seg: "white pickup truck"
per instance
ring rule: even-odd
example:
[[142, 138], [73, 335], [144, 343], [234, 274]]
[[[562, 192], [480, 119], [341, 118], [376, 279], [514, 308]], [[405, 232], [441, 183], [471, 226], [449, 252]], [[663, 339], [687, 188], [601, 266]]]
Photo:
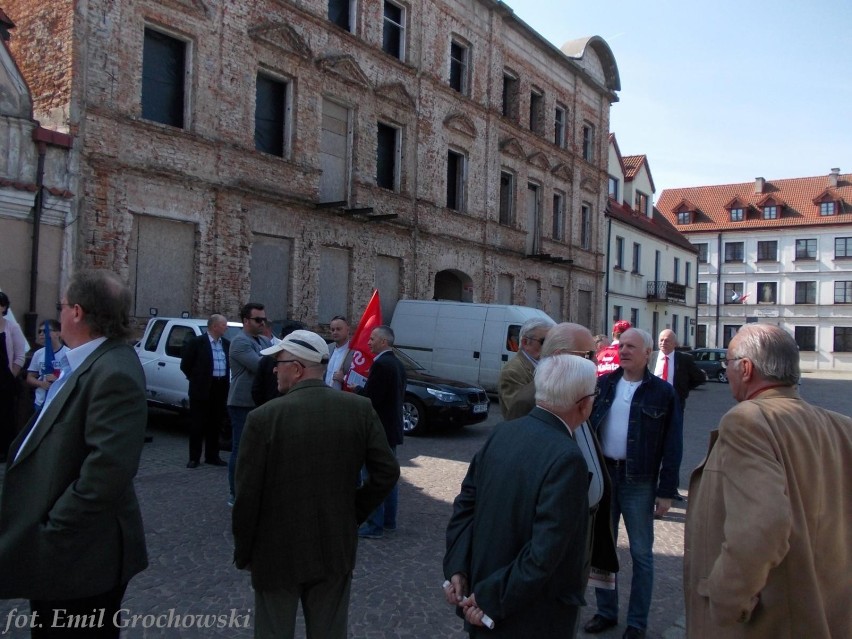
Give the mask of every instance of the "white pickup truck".
[[[156, 317], [149, 320], [142, 338], [135, 345], [135, 349], [142, 365], [146, 380], [146, 395], [150, 405], [182, 411], [187, 410], [189, 405], [188, 390], [188, 381], [180, 369], [181, 353], [183, 346], [186, 341], [206, 332], [207, 320], [198, 318], [176, 318]], [[242, 324], [230, 321], [224, 337], [231, 339], [241, 330]]]

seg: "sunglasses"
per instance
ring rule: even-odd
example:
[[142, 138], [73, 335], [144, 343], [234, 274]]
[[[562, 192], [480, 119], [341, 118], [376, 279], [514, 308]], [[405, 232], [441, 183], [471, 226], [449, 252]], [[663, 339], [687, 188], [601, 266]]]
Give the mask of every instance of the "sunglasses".
[[267, 318], [263, 317], [249, 317], [248, 319], [253, 321], [259, 324], [264, 324], [267, 320]]

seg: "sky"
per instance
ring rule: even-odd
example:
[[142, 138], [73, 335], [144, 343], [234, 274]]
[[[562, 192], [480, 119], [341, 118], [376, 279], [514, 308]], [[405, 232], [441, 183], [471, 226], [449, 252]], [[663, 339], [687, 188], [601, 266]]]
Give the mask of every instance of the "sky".
[[593, 35], [603, 37], [614, 54], [621, 81], [619, 102], [612, 104], [610, 130], [615, 134], [622, 155], [647, 155], [658, 198], [665, 188], [751, 182], [756, 177], [771, 179], [821, 176], [838, 166], [844, 174], [852, 171], [852, 0], [717, 0], [706, 2], [683, 0], [504, 0], [516, 15], [557, 47], [570, 40]]

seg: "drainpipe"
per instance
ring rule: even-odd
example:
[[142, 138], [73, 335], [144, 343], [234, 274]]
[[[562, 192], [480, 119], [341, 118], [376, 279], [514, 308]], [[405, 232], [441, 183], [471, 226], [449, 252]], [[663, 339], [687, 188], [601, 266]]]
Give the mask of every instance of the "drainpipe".
[[40, 227], [43, 209], [43, 198], [45, 161], [47, 150], [47, 144], [43, 141], [38, 141], [38, 156], [36, 178], [36, 191], [33, 212], [33, 229], [31, 253], [29, 307], [24, 316], [24, 331], [28, 340], [34, 342], [36, 337], [38, 316], [36, 308], [38, 281], [38, 262], [40, 239]]
[[605, 301], [605, 305], [603, 321], [604, 322], [602, 331], [603, 335], [608, 333], [608, 310], [609, 290], [611, 243], [612, 218], [608, 216], [607, 219], [607, 233], [606, 256], [605, 287], [605, 291], [604, 295]]
[[716, 348], [720, 348], [724, 340], [720, 340], [720, 305], [723, 293], [721, 289], [721, 277], [723, 260], [722, 249], [722, 233], [718, 233], [717, 244], [717, 253], [718, 257], [717, 272], [717, 287], [716, 310], [716, 341], [715, 339]]

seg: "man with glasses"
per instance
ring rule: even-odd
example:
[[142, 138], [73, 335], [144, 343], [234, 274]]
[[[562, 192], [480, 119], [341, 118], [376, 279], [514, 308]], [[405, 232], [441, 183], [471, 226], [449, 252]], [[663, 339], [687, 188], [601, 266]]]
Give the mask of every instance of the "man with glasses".
[[231, 378], [227, 401], [228, 411], [232, 427], [232, 449], [228, 464], [228, 474], [230, 492], [228, 500], [229, 506], [234, 504], [234, 475], [240, 440], [247, 415], [256, 406], [252, 396], [252, 386], [262, 358], [261, 351], [271, 345], [270, 341], [263, 335], [267, 319], [264, 304], [251, 302], [242, 307], [240, 315], [244, 329], [232, 340], [229, 351], [229, 361], [231, 369]]
[[[357, 541], [356, 529], [387, 495], [399, 477], [399, 466], [388, 445], [381, 422], [368, 399], [332, 389], [322, 381], [330, 353], [324, 339], [310, 331], [296, 330], [262, 354], [275, 357], [279, 391], [286, 394], [252, 411], [245, 424], [236, 472], [236, 499], [232, 513], [235, 566], [250, 570], [255, 597], [255, 634], [259, 637], [294, 637], [296, 611], [301, 601], [308, 637], [343, 639], [347, 636], [347, 618]], [[360, 488], [355, 481], [362, 466], [369, 472]]]
[[[651, 335], [643, 330], [632, 328], [621, 334], [619, 341], [619, 368], [600, 377], [598, 384], [600, 391], [589, 422], [599, 439], [613, 487], [611, 515], [616, 538], [620, 518], [624, 519], [633, 566], [633, 571], [626, 628], [622, 639], [641, 639], [645, 637], [653, 587], [654, 571], [653, 545], [654, 537], [654, 516], [662, 517], [670, 508], [677, 491], [682, 450], [682, 420], [674, 387], [649, 372], [648, 364], [653, 343]], [[583, 627], [587, 633], [600, 633], [618, 624], [618, 593], [617, 589], [596, 588], [597, 614]]]
[[848, 637], [852, 626], [852, 583], [849, 559], [852, 519], [852, 418], [808, 404], [800, 397], [796, 387], [800, 377], [800, 353], [794, 338], [778, 326], [766, 324], [745, 324], [728, 344], [727, 369], [731, 393], [738, 403], [723, 416], [718, 430], [711, 433], [709, 454], [691, 475], [685, 532], [684, 587], [688, 636], [719, 638], [807, 637], [812, 638]]
[[502, 367], [498, 382], [498, 389], [501, 411], [504, 421], [526, 415], [534, 404], [535, 388], [533, 382], [534, 373], [540, 357], [543, 344], [548, 331], [555, 323], [549, 318], [538, 317], [526, 321], [521, 327], [519, 334], [520, 341], [518, 353]]

